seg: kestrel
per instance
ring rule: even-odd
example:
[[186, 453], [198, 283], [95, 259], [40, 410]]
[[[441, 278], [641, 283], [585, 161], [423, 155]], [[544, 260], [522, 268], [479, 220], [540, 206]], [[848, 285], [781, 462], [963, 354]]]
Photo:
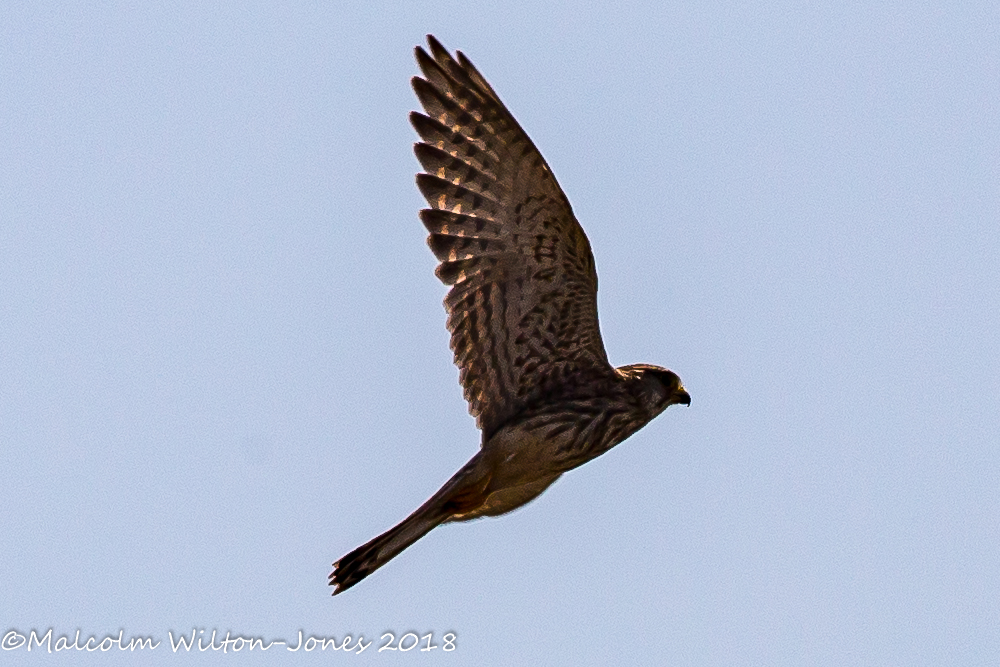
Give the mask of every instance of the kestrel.
[[507, 513], [533, 500], [565, 472], [594, 459], [630, 436], [672, 404], [690, 404], [690, 397], [675, 372], [645, 363], [612, 368], [604, 349], [597, 316], [597, 276], [590, 244], [546, 161], [489, 84], [460, 50], [453, 57], [433, 36], [428, 36], [430, 54], [418, 46], [415, 57], [423, 75], [411, 81], [425, 113], [411, 112], [410, 121], [421, 139], [413, 149], [423, 169], [415, 181], [431, 207], [420, 212], [431, 249], [440, 262], [435, 273], [450, 289], [445, 300], [452, 348], [469, 409], [482, 433], [481, 449], [433, 495], [404, 521], [338, 560], [329, 579], [335, 594], [351, 588], [439, 524]]

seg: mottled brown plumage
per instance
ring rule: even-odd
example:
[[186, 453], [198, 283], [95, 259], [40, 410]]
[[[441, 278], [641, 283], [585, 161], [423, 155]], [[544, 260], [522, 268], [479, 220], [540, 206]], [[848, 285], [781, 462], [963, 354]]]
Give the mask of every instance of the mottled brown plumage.
[[340, 559], [329, 579], [335, 594], [348, 589], [439, 524], [505, 513], [535, 498], [563, 473], [599, 455], [625, 439], [671, 404], [691, 402], [677, 375], [660, 367], [642, 364], [614, 369], [608, 361], [600, 334], [596, 307], [597, 277], [590, 245], [551, 169], [487, 82], [460, 51], [453, 58], [433, 36], [428, 36], [430, 55], [418, 46], [415, 56], [423, 75], [411, 81], [426, 114], [412, 112], [410, 120], [422, 140], [414, 150], [425, 172], [417, 175], [417, 185], [431, 206], [419, 215], [430, 234], [428, 243], [440, 263], [435, 273], [451, 288], [445, 300], [452, 347], [469, 408], [482, 432], [482, 449], [431, 498], [400, 524]]

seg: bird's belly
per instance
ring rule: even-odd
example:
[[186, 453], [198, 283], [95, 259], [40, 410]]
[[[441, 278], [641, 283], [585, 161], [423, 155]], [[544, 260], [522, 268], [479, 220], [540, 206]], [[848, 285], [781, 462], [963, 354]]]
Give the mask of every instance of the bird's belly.
[[555, 481], [560, 475], [556, 474], [515, 486], [510, 486], [490, 491], [481, 505], [467, 512], [453, 514], [448, 521], [464, 521], [486, 516], [497, 516], [511, 511], [526, 504], [537, 497]]

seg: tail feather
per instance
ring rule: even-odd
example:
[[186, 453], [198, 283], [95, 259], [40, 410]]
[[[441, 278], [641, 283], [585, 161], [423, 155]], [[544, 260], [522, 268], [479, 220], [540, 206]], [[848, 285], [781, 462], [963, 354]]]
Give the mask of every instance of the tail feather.
[[490, 478], [476, 470], [481, 454], [477, 454], [420, 507], [404, 520], [389, 530], [347, 554], [333, 564], [334, 570], [329, 576], [329, 585], [335, 586], [334, 596], [350, 588], [391, 560], [438, 525], [454, 518], [457, 509], [482, 503], [481, 499]]
[[409, 518], [388, 531], [352, 551], [334, 563], [334, 570], [331, 574], [329, 584], [335, 587], [334, 595], [342, 592], [353, 586], [385, 564], [436, 526], [440, 522], [426, 522], [414, 523], [413, 518]]
[[334, 596], [350, 588], [385, 564], [442, 522], [445, 517], [438, 512], [429, 512], [430, 508], [423, 508], [389, 530], [347, 554], [333, 564], [334, 569], [329, 578], [329, 584], [335, 587]]

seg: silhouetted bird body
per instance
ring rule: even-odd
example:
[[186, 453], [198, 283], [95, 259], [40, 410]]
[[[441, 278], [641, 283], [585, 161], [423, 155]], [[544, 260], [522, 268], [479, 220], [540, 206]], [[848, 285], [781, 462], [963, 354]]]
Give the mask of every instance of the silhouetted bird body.
[[597, 276], [589, 243], [549, 166], [486, 81], [460, 51], [454, 58], [430, 35], [430, 56], [419, 46], [415, 54], [424, 78], [413, 77], [413, 87], [426, 113], [411, 112], [411, 122], [422, 140], [414, 150], [425, 172], [417, 175], [417, 185], [431, 206], [419, 215], [430, 234], [428, 243], [440, 263], [435, 273], [451, 288], [445, 300], [452, 347], [469, 408], [483, 434], [481, 449], [434, 495], [400, 524], [341, 558], [329, 578], [336, 594], [354, 585], [439, 524], [504, 514], [534, 499], [565, 472], [601, 455], [639, 429], [671, 404], [691, 402], [676, 373], [647, 363], [613, 368], [608, 361], [600, 334], [596, 306]]

